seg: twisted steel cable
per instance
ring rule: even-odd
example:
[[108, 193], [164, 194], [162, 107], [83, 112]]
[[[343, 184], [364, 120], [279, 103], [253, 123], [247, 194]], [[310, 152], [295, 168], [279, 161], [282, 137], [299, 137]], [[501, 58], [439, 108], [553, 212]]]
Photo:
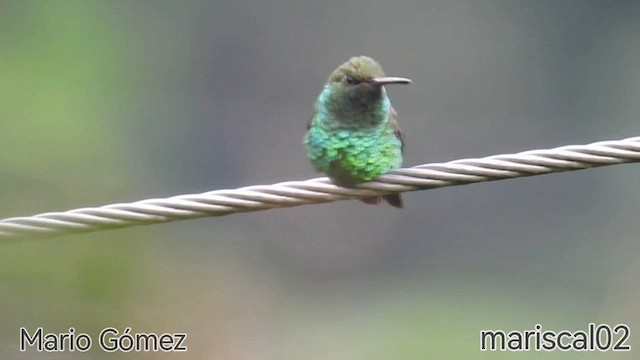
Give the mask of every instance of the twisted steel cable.
[[325, 177], [301, 181], [290, 181], [269, 185], [259, 185], [227, 190], [218, 190], [197, 194], [182, 195], [161, 199], [150, 199], [129, 203], [114, 204], [98, 207], [83, 208], [62, 212], [52, 212], [26, 217], [17, 217], [0, 220], [0, 238], [8, 239], [22, 237], [49, 237], [189, 219], [211, 216], [220, 216], [236, 213], [296, 206], [305, 204], [322, 203], [384, 193], [403, 192], [459, 185], [591, 168], [625, 163], [640, 162], [640, 136], [625, 139], [598, 142], [586, 145], [574, 145], [542, 150], [534, 150], [513, 154], [507, 154], [420, 165], [414, 167], [397, 169], [370, 182], [361, 184], [354, 188], [345, 188], [334, 185]]

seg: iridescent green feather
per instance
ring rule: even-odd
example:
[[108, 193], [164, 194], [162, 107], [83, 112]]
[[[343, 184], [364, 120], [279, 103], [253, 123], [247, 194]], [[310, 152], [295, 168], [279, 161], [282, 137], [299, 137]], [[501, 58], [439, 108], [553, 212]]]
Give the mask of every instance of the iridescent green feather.
[[395, 120], [388, 99], [385, 94], [378, 109], [369, 116], [379, 118], [376, 125], [364, 127], [360, 126], [355, 127], [336, 121], [324, 107], [323, 102], [324, 98], [322, 93], [318, 100], [318, 105], [311, 120], [309, 129], [304, 139], [308, 157], [313, 164], [317, 171], [326, 173], [330, 177], [341, 183], [357, 183], [371, 180], [392, 169], [401, 166], [402, 160], [402, 142], [395, 126]]

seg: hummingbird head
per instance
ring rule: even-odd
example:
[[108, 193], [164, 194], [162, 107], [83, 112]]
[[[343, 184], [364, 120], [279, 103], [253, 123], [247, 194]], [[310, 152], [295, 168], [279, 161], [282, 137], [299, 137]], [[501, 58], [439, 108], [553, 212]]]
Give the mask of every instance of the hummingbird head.
[[325, 89], [329, 89], [329, 105], [335, 111], [346, 113], [355, 112], [364, 112], [374, 110], [386, 96], [383, 86], [389, 84], [407, 84], [411, 83], [411, 79], [396, 77], [387, 77], [379, 63], [370, 57], [364, 56], [353, 57], [334, 70], [329, 77]]

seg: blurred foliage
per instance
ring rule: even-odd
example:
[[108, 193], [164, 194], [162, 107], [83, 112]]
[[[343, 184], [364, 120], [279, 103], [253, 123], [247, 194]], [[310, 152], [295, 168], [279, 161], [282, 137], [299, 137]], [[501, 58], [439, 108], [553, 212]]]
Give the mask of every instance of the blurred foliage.
[[[4, 205], [0, 211], [3, 216], [24, 214], [106, 200], [119, 185], [128, 181], [126, 151], [119, 143], [120, 123], [118, 94], [126, 72], [121, 69], [123, 48], [118, 33], [108, 21], [111, 17], [106, 3], [78, 1], [38, 1], [32, 2], [10, 1], [3, 4], [0, 19], [0, 151], [0, 200]], [[135, 289], [133, 285], [143, 274], [139, 243], [125, 244], [106, 234], [89, 237], [84, 241], [72, 240], [33, 241], [3, 244], [0, 254], [1, 305], [0, 320], [4, 325], [0, 331], [4, 338], [3, 343], [14, 343], [19, 326], [53, 326], [52, 330], [65, 331], [71, 325], [86, 331], [98, 330], [96, 324], [115, 322], [123, 315], [128, 297]], [[7, 347], [12, 353], [16, 346]]]

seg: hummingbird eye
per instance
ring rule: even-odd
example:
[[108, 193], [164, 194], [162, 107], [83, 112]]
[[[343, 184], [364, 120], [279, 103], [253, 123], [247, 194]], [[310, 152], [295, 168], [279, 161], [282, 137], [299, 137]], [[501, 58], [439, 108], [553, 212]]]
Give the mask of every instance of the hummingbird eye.
[[354, 85], [358, 83], [358, 82], [354, 77], [349, 75], [345, 75], [344, 77], [344, 81], [348, 84], [350, 85]]

